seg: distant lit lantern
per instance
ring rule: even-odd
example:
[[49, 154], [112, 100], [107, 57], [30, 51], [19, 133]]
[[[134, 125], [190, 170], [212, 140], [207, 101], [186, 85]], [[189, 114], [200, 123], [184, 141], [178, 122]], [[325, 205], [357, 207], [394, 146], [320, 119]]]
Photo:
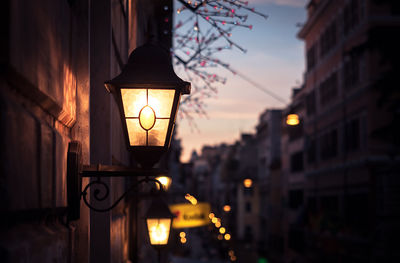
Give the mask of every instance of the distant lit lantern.
[[217, 221], [215, 224], [216, 229], [217, 228], [221, 227], [221, 223]]
[[227, 231], [226, 230], [224, 227], [220, 227], [222, 228], [219, 228], [219, 232], [222, 234], [223, 234]]
[[253, 181], [250, 179], [248, 178], [244, 180], [243, 183], [244, 187], [246, 188], [250, 188], [252, 185]]
[[218, 222], [218, 218], [217, 217], [213, 217], [211, 220], [213, 224], [214, 222], [214, 224]]
[[224, 235], [225, 240], [230, 240], [231, 239], [231, 235], [227, 233], [227, 234]]
[[128, 147], [140, 165], [145, 168], [151, 168], [154, 164], [158, 162], [161, 156], [169, 147], [181, 96], [183, 94], [190, 94], [190, 83], [182, 80], [175, 73], [172, 66], [169, 52], [161, 47], [151, 44], [145, 44], [132, 52], [127, 63], [123, 69], [120, 75], [105, 83], [106, 88], [113, 94], [120, 110], [123, 127]]
[[224, 205], [223, 210], [226, 212], [230, 212], [231, 210], [231, 206], [229, 205]]
[[287, 114], [286, 124], [292, 126], [298, 125], [300, 123], [299, 116], [296, 114], [289, 114], [288, 116]]
[[187, 241], [188, 240], [184, 237], [183, 236], [180, 240], [182, 244], [185, 244]]
[[186, 237], [186, 233], [182, 231], [182, 233], [181, 231], [179, 235], [181, 238], [185, 238]]
[[[172, 182], [172, 178], [168, 176], [162, 175], [164, 176], [159, 176], [154, 179], [158, 180], [163, 186], [163, 188], [165, 191], [169, 191], [167, 190], [169, 189]], [[159, 191], [160, 186], [157, 182], [156, 186]]]
[[219, 239], [217, 240], [222, 240], [223, 239], [223, 235], [219, 234], [217, 238]]
[[215, 215], [214, 213], [210, 213], [209, 216], [210, 219], [212, 219], [216, 216]]
[[160, 248], [165, 246], [168, 242], [172, 221], [174, 216], [170, 211], [167, 205], [158, 197], [152, 203], [145, 217], [148, 232], [151, 245], [156, 248]]
[[236, 261], [237, 259], [238, 258], [234, 255], [233, 255], [230, 257], [231, 261]]

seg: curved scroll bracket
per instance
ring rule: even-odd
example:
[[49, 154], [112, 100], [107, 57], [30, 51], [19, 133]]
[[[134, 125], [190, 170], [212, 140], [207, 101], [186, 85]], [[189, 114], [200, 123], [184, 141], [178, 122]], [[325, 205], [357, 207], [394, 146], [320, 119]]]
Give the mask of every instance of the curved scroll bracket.
[[[68, 213], [68, 221], [76, 220], [80, 218], [80, 203], [81, 197], [86, 205], [91, 209], [98, 212], [104, 212], [109, 211], [115, 207], [129, 192], [134, 190], [142, 183], [154, 182], [160, 185], [161, 192], [164, 186], [157, 180], [149, 177], [157, 176], [161, 174], [165, 174], [166, 170], [154, 169], [144, 169], [119, 166], [97, 165], [82, 165], [82, 152], [81, 143], [78, 141], [71, 141], [69, 144], [67, 158], [67, 191]], [[90, 190], [94, 190], [92, 197], [99, 202], [106, 200], [110, 194], [109, 186], [105, 182], [101, 181], [101, 177], [130, 177], [134, 176], [145, 176], [145, 178], [140, 180], [133, 185], [114, 202], [110, 207], [102, 208], [98, 208], [92, 205], [89, 200]], [[98, 180], [93, 180], [82, 190], [82, 177], [96, 177]]]

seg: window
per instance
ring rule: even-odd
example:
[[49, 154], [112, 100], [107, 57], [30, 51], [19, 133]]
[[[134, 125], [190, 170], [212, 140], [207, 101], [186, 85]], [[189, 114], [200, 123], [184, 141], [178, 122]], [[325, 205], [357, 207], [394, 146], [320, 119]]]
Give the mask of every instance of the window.
[[249, 188], [244, 187], [244, 195], [247, 196], [252, 196], [253, 194], [253, 187], [247, 187]]
[[317, 55], [316, 44], [315, 44], [311, 46], [311, 47], [307, 52], [307, 70], [309, 71], [314, 67], [316, 63]]
[[316, 140], [314, 139], [310, 139], [307, 148], [307, 162], [310, 164], [315, 162], [316, 160]]
[[298, 152], [293, 154], [292, 154], [290, 158], [291, 172], [298, 172], [303, 171], [303, 152]]
[[360, 63], [359, 58], [355, 56], [351, 56], [345, 63], [343, 68], [344, 72], [344, 80], [345, 90], [349, 90], [351, 89], [359, 83], [360, 78], [359, 73]]
[[338, 91], [337, 85], [338, 87], [338, 81], [337, 72], [335, 72], [331, 75], [324, 81], [320, 84], [319, 93], [320, 91], [320, 102], [321, 106], [329, 103], [334, 100], [337, 96]]
[[369, 210], [370, 212], [369, 205], [369, 197], [367, 193], [359, 193], [355, 194], [350, 194], [345, 197], [345, 206], [346, 224], [359, 234], [362, 235], [368, 233], [369, 225]]
[[308, 116], [315, 114], [316, 110], [315, 92], [315, 90], [314, 90], [307, 94], [306, 99], [306, 111]]
[[252, 240], [253, 236], [253, 234], [252, 227], [250, 225], [246, 225], [245, 228], [245, 239], [248, 240]]
[[251, 203], [250, 202], [246, 202], [245, 207], [245, 209], [247, 213], [251, 213], [252, 207]]
[[325, 30], [321, 35], [319, 42], [320, 44], [320, 56], [322, 57], [326, 54], [336, 45], [337, 37], [336, 38], [337, 33], [336, 20], [334, 20]]
[[303, 190], [299, 189], [300, 190], [290, 190], [289, 193], [289, 207], [292, 209], [296, 209], [303, 205]]
[[305, 238], [304, 231], [301, 229], [297, 228], [293, 226], [290, 226], [289, 231], [288, 244], [290, 248], [300, 253], [304, 251], [306, 242], [305, 243]]
[[343, 16], [343, 31], [344, 35], [346, 35], [355, 27], [359, 24], [359, 5], [358, 0], [352, 0], [348, 2], [348, 4], [344, 7]]
[[337, 156], [337, 146], [338, 136], [337, 129], [335, 129], [322, 135], [320, 139], [321, 151], [321, 158], [322, 160], [326, 160], [334, 157]]
[[293, 141], [302, 137], [303, 135], [303, 122], [301, 119], [300, 122], [298, 125], [290, 126], [288, 126], [289, 141]]
[[354, 151], [360, 148], [360, 123], [359, 119], [355, 119], [346, 124], [345, 129], [345, 150], [348, 152]]

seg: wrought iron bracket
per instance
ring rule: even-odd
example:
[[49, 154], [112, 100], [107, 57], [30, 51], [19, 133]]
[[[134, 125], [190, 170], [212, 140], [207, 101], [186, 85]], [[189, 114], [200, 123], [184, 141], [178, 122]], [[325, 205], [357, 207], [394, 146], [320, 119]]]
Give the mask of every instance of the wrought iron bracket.
[[[163, 191], [163, 186], [158, 180], [151, 178], [166, 173], [166, 170], [156, 169], [147, 169], [133, 168], [121, 166], [100, 165], [82, 165], [82, 156], [81, 143], [78, 141], [71, 141], [69, 144], [67, 158], [67, 191], [68, 213], [68, 221], [76, 220], [80, 218], [80, 202], [82, 197], [85, 204], [91, 209], [98, 212], [105, 212], [109, 211], [118, 205], [119, 202], [130, 192], [135, 190], [140, 184], [153, 182], [159, 185], [159, 191]], [[101, 180], [101, 178], [108, 177], [140, 177], [138, 176], [145, 177], [132, 185], [115, 201], [108, 207], [97, 208], [89, 202], [90, 189], [94, 190], [92, 197], [98, 202], [104, 201], [110, 196], [110, 190], [108, 184]], [[94, 177], [97, 179], [88, 183], [82, 191], [82, 177]]]

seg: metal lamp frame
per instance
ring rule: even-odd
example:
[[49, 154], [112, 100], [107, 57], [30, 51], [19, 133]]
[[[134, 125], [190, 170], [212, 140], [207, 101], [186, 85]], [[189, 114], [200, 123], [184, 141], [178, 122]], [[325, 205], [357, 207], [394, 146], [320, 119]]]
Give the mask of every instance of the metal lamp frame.
[[[155, 183], [159, 185], [159, 194], [165, 191], [160, 181], [152, 177], [167, 173], [165, 170], [151, 168], [147, 169], [142, 169], [119, 166], [95, 165], [82, 165], [81, 144], [79, 141], [71, 141], [69, 144], [67, 158], [67, 191], [68, 213], [68, 221], [76, 220], [80, 218], [80, 202], [82, 198], [84, 202], [90, 209], [99, 212], [106, 212], [111, 210], [118, 205], [121, 200], [129, 193], [137, 189], [142, 183]], [[90, 189], [93, 188], [94, 192], [92, 197], [98, 202], [106, 201], [110, 194], [110, 190], [108, 184], [101, 180], [101, 178], [108, 177], [137, 177], [139, 176], [144, 177], [130, 186], [129, 188], [108, 207], [104, 208], [97, 207], [91, 204], [88, 199], [88, 194]], [[85, 186], [82, 192], [82, 177], [95, 177], [96, 179]]]

